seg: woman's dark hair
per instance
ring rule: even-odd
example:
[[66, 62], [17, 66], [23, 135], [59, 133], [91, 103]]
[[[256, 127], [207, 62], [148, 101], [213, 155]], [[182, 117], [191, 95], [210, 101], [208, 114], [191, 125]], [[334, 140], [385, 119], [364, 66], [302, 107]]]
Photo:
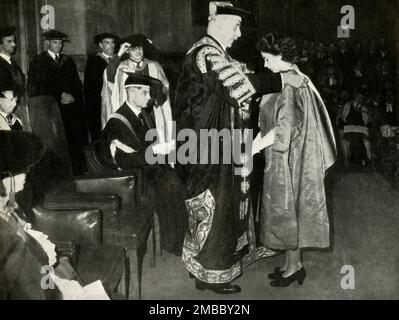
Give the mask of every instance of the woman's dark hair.
[[270, 33], [261, 38], [262, 39], [258, 42], [257, 47], [260, 52], [268, 53], [274, 55], [281, 55], [284, 61], [292, 63], [296, 63], [298, 59], [298, 48], [296, 43], [294, 39], [290, 37], [280, 35], [276, 33]]

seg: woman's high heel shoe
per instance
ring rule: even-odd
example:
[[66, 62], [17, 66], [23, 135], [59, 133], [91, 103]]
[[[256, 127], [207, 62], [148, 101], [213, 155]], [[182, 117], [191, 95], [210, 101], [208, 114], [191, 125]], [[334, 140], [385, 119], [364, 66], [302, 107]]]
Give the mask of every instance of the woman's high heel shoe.
[[268, 274], [268, 279], [275, 280], [276, 280], [282, 277], [282, 276], [285, 271], [283, 271], [278, 267], [275, 268], [273, 273]]
[[292, 283], [296, 281], [298, 281], [298, 284], [302, 285], [304, 280], [306, 276], [306, 272], [304, 268], [302, 267], [301, 269], [291, 275], [287, 277], [283, 277], [283, 275], [281, 278], [271, 281], [271, 286], [276, 287], [287, 287]]

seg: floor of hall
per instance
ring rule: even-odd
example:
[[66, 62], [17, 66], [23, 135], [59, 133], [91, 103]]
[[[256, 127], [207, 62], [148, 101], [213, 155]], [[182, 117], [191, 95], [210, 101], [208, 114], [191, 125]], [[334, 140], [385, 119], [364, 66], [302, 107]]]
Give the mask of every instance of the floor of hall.
[[[287, 288], [271, 288], [266, 274], [273, 270], [275, 266], [279, 266], [282, 260], [282, 255], [259, 261], [244, 270], [244, 274], [234, 282], [242, 287], [242, 292], [235, 295], [218, 295], [208, 290], [200, 291], [195, 289], [193, 280], [189, 278], [179, 257], [172, 256], [165, 253], [161, 256], [157, 255], [156, 268], [149, 268], [149, 253], [145, 259], [143, 271], [143, 299], [180, 300], [256, 299], [267, 300], [298, 299], [399, 299], [399, 194], [377, 173], [334, 173], [330, 181], [329, 213], [332, 224], [332, 248], [325, 251], [304, 251], [304, 265], [308, 274], [302, 286], [294, 283]], [[354, 289], [343, 289], [342, 284], [349, 284], [343, 278], [347, 273], [343, 266], [352, 266], [354, 273]]]

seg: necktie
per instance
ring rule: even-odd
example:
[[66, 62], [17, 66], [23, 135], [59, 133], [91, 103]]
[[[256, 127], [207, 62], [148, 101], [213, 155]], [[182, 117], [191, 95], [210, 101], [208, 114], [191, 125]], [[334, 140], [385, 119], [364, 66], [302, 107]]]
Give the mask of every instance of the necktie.
[[6, 119], [9, 125], [13, 125], [12, 124], [13, 117], [12, 114], [10, 114], [6, 116]]
[[16, 120], [13, 124], [13, 115], [11, 114], [9, 115], [7, 115], [6, 118], [8, 124], [11, 129], [12, 130], [19, 131], [23, 129], [19, 121]]
[[138, 115], [138, 119], [139, 118], [141, 122], [143, 127], [145, 130], [146, 132], [149, 129], [146, 121], [144, 116], [142, 112]]
[[56, 55], [55, 57], [55, 61], [57, 65], [60, 65], [60, 59], [59, 55]]

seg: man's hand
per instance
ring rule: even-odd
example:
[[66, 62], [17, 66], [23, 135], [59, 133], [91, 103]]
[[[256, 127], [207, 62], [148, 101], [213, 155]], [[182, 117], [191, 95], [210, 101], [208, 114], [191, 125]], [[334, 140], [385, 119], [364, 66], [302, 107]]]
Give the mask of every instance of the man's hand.
[[292, 86], [296, 88], [307, 87], [308, 83], [307, 79], [304, 76], [300, 75], [286, 73], [282, 73], [283, 83], [284, 81], [284, 86], [287, 84]]
[[172, 142], [160, 143], [155, 145], [152, 147], [154, 155], [167, 155], [176, 148], [176, 144], [175, 140], [170, 141]]
[[127, 51], [131, 45], [131, 44], [126, 42], [124, 43], [120, 46], [120, 48], [118, 54], [119, 57], [122, 57]]
[[63, 92], [61, 96], [61, 103], [64, 104], [71, 104], [75, 102], [75, 101], [74, 97], [70, 94], [65, 92]]

